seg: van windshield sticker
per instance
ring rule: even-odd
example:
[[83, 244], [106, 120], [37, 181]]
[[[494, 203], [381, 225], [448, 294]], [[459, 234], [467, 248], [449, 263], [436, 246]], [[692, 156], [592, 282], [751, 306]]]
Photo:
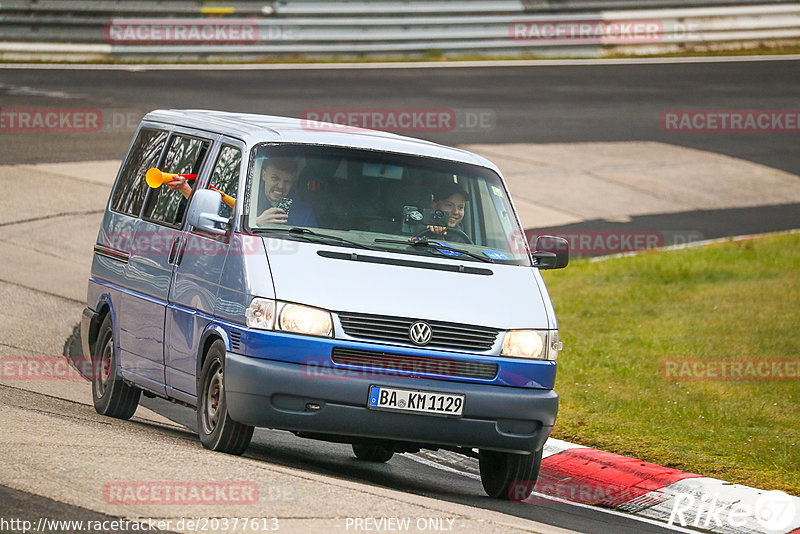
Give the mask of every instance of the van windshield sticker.
[[508, 260], [509, 258], [503, 251], [497, 250], [483, 250], [483, 254], [490, 258], [494, 260]]
[[[438, 251], [447, 256], [461, 256], [463, 253], [445, 248], [437, 248]], [[437, 242], [446, 247], [454, 247], [449, 242], [442, 241]]]

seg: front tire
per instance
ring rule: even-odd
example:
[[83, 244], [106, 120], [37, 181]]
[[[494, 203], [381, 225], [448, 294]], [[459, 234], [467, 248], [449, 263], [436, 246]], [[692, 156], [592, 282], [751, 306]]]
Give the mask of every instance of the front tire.
[[92, 357], [92, 390], [93, 402], [95, 409], [99, 414], [126, 420], [133, 416], [137, 408], [141, 393], [140, 389], [124, 383], [119, 374], [119, 363], [115, 348], [115, 343], [113, 333], [113, 325], [110, 313], [105, 316], [100, 328]]
[[237, 455], [243, 454], [249, 445], [254, 430], [253, 426], [236, 422], [230, 418], [225, 397], [224, 372], [225, 344], [220, 340], [216, 340], [209, 349], [201, 372], [198, 390], [197, 424], [200, 441], [205, 448], [216, 451]]
[[479, 457], [479, 465], [482, 484], [486, 492], [490, 497], [505, 500], [521, 501], [527, 498], [533, 491], [541, 466], [543, 450], [527, 455], [481, 450]]

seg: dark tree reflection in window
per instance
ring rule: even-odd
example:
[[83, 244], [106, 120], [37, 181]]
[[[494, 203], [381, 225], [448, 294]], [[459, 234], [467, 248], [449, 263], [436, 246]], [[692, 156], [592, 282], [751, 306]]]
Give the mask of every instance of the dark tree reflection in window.
[[[197, 174], [202, 166], [203, 159], [208, 147], [208, 142], [191, 138], [179, 136], [174, 136], [171, 141], [161, 169], [165, 173], [184, 174]], [[177, 227], [181, 224], [187, 201], [179, 191], [173, 191], [163, 185], [148, 196], [144, 214], [145, 219], [163, 223], [167, 225]], [[189, 183], [194, 187], [194, 182]]]
[[[234, 147], [226, 145], [222, 147], [210, 180], [210, 184], [225, 194], [236, 199], [239, 179], [241, 160], [242, 155], [240, 150]], [[231, 207], [223, 203], [220, 209], [219, 216], [227, 218], [231, 217], [233, 211]]]
[[124, 166], [113, 194], [111, 206], [112, 210], [134, 216], [138, 216], [145, 198], [148, 188], [145, 181], [145, 175], [148, 169], [156, 166], [167, 137], [167, 132], [153, 129], [141, 129], [132, 147]]

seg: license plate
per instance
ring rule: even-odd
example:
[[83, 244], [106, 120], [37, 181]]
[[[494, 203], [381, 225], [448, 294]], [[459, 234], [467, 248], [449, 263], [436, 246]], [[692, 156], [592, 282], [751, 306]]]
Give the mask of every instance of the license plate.
[[464, 395], [439, 393], [426, 391], [408, 390], [375, 386], [370, 386], [370, 393], [367, 407], [374, 409], [431, 414], [450, 416], [461, 416], [464, 402]]

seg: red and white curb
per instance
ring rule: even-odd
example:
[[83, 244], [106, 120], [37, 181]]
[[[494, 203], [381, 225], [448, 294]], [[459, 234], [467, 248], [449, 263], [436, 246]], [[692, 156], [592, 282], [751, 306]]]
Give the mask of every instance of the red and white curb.
[[533, 494], [522, 502], [535, 504], [543, 499], [564, 501], [610, 508], [684, 529], [688, 529], [727, 534], [800, 534], [800, 498], [777, 491], [767, 491], [686, 472], [550, 438], [545, 446], [541, 470]]

